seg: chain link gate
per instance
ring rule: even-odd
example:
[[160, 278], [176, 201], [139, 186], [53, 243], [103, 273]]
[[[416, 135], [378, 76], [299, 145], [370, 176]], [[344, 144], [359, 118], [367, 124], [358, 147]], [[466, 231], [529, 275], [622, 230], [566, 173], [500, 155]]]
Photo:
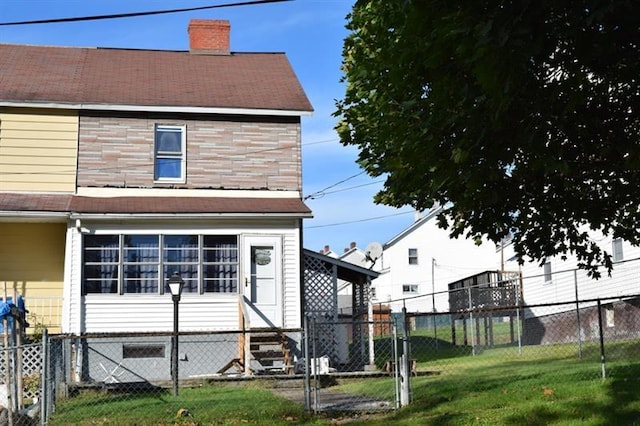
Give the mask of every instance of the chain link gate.
[[401, 398], [403, 388], [408, 390], [410, 374], [401, 374], [401, 357], [402, 347], [394, 321], [355, 321], [351, 318], [342, 320], [330, 320], [306, 317], [305, 323], [305, 401], [307, 410], [315, 413], [326, 412], [373, 412], [396, 409], [409, 401]]

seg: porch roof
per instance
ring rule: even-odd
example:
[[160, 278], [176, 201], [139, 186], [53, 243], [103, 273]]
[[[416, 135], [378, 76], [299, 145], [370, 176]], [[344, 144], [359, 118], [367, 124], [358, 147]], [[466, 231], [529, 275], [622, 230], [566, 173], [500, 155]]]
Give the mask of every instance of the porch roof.
[[201, 217], [221, 215], [311, 217], [311, 210], [298, 198], [293, 197], [285, 198], [213, 197], [165, 196], [137, 197], [97, 197], [79, 196], [70, 194], [14, 193], [0, 193], [0, 214], [5, 216], [29, 213], [59, 213], [97, 215], [189, 216], [194, 215]]
[[339, 259], [324, 255], [308, 249], [304, 249], [303, 252], [304, 256], [308, 256], [324, 263], [328, 266], [336, 266], [337, 270], [337, 278], [343, 280], [359, 284], [363, 283], [376, 278], [380, 275], [380, 273]]

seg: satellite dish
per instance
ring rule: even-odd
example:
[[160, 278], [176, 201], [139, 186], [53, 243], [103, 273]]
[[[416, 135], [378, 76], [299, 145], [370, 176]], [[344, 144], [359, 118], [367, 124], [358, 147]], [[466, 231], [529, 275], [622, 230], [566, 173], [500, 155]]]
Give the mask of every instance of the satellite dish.
[[382, 255], [383, 249], [381, 244], [377, 242], [372, 242], [367, 245], [367, 246], [365, 250], [365, 255], [366, 259], [372, 262], [375, 264], [377, 260]]

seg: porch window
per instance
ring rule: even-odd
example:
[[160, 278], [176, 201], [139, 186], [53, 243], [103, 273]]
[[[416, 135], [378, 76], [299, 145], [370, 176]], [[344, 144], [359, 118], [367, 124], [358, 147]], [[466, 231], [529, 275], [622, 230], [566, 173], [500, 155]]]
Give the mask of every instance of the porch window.
[[177, 270], [185, 282], [183, 293], [236, 293], [238, 288], [238, 240], [236, 235], [170, 235], [137, 234], [133, 235], [84, 235], [83, 244], [83, 293], [156, 294], [169, 292], [166, 279]]
[[198, 287], [199, 249], [199, 239], [197, 235], [165, 235], [163, 239], [163, 276], [165, 281], [164, 288], [164, 293], [170, 293], [167, 280], [174, 272], [179, 272], [184, 282], [183, 293], [198, 293]]
[[159, 236], [155, 235], [125, 235], [123, 239], [123, 283], [124, 293], [158, 293], [158, 272], [159, 250]]
[[203, 270], [204, 292], [211, 292], [234, 293], [237, 291], [238, 260], [238, 253], [237, 240], [235, 236], [203, 236]]
[[84, 257], [83, 259], [84, 293], [118, 293], [120, 256], [119, 241], [119, 235], [85, 235], [84, 240]]

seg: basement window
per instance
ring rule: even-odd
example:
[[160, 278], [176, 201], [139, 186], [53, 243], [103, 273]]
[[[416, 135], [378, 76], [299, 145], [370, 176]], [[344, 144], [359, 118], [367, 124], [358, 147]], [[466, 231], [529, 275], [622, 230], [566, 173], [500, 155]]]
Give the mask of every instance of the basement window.
[[130, 345], [126, 344], [122, 346], [123, 350], [123, 359], [132, 358], [165, 358], [165, 345], [148, 345], [132, 344]]

